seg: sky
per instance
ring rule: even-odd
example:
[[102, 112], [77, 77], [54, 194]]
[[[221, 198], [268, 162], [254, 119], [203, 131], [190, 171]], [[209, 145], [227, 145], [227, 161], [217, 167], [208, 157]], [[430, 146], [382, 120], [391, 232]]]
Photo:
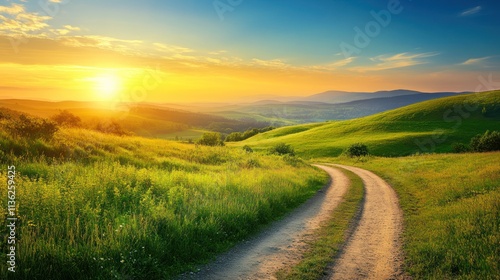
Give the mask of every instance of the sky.
[[0, 98], [22, 98], [52, 100], [91, 100], [133, 102], [229, 102], [265, 99], [275, 96], [305, 96], [331, 90], [352, 91], [370, 91], [408, 89], [430, 92], [445, 91], [482, 91], [500, 87], [500, 1], [457, 0], [453, 1], [435, 0], [384, 0], [380, 1], [342, 0], [162, 0], [107, 0], [64, 0], [16, 1], [0, 0]]

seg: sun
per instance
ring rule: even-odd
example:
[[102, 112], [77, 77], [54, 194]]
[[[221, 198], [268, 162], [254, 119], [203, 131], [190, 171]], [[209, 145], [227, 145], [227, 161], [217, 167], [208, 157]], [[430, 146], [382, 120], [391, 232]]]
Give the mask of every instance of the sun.
[[95, 83], [95, 89], [96, 95], [100, 98], [98, 99], [106, 100], [110, 99], [117, 95], [121, 91], [123, 82], [119, 76], [112, 74], [108, 74], [106, 75], [97, 76], [93, 79]]

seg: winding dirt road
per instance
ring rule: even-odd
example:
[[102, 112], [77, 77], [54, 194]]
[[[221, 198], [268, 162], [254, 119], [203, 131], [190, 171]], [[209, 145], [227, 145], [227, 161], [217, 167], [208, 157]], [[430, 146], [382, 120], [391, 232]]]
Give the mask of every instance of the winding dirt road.
[[340, 203], [350, 183], [348, 178], [338, 169], [325, 166], [318, 166], [329, 174], [332, 179], [330, 183], [309, 200], [293, 211], [283, 219], [274, 223], [260, 234], [248, 241], [236, 246], [228, 252], [218, 257], [215, 261], [194, 274], [183, 275], [180, 279], [226, 279], [230, 280], [243, 279], [275, 279], [274, 275], [279, 269], [299, 262], [306, 246], [306, 241], [311, 238], [311, 233], [319, 227], [321, 223], [329, 218], [331, 213]]
[[349, 239], [338, 256], [325, 279], [396, 279], [401, 278], [401, 270], [402, 258], [400, 240], [402, 217], [396, 194], [386, 182], [376, 175], [370, 172], [359, 168], [337, 165], [333, 168], [328, 166], [315, 165], [327, 172], [331, 178], [331, 182], [312, 198], [281, 220], [274, 223], [257, 236], [236, 246], [228, 252], [220, 256], [212, 263], [204, 267], [196, 273], [182, 275], [179, 279], [275, 279], [275, 273], [282, 268], [291, 266], [299, 262], [306, 248], [306, 242], [310, 240], [315, 229], [319, 228], [321, 224], [329, 218], [331, 213], [340, 203], [350, 184], [349, 180], [338, 168], [343, 168], [351, 171], [361, 177], [365, 185], [365, 195], [362, 212]]
[[402, 229], [402, 213], [399, 206], [397, 196], [394, 190], [382, 179], [373, 173], [369, 171], [358, 168], [340, 165], [333, 165], [349, 170], [353, 172], [363, 180], [365, 187], [365, 197], [361, 216], [353, 234], [349, 239], [334, 264], [327, 279], [397, 279], [402, 278], [402, 255], [400, 237]]

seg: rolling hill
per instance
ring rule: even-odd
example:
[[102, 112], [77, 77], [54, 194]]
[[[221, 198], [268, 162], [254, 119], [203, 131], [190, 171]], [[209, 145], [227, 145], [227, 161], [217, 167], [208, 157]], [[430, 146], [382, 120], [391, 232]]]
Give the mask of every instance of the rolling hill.
[[[244, 131], [250, 128], [261, 128], [269, 125], [265, 118], [246, 118], [235, 119], [208, 113], [201, 113], [178, 109], [162, 107], [144, 104], [134, 105], [124, 104], [117, 111], [108, 104], [101, 102], [86, 102], [70, 101], [56, 102], [32, 100], [7, 99], [5, 100], [0, 100], [0, 108], [13, 108], [18, 111], [40, 117], [48, 118], [60, 112], [60, 110], [67, 110], [81, 118], [84, 123], [89, 127], [93, 127], [100, 122], [107, 120], [114, 120], [127, 130], [132, 132], [139, 136], [159, 138], [173, 138], [179, 135], [183, 135], [187, 132], [192, 132], [208, 130], [229, 133], [235, 131]], [[201, 135], [201, 133], [195, 133], [192, 135]]]
[[[384, 96], [388, 94], [364, 94], [363, 97], [371, 96], [372, 98], [353, 101], [343, 103], [335, 104], [311, 101], [293, 101], [289, 102], [263, 101], [242, 106], [237, 109], [239, 115], [248, 119], [258, 119], [257, 116], [277, 126], [293, 123], [298, 124], [316, 122], [322, 122], [328, 120], [345, 120], [359, 118], [424, 101], [429, 100], [459, 95], [456, 93], [437, 93], [427, 94], [421, 93], [402, 95], [396, 95], [388, 97], [381, 97], [373, 98], [375, 96]], [[234, 111], [223, 111], [215, 114], [228, 117], [238, 117]], [[356, 98], [356, 93], [354, 93], [352, 98]]]
[[234, 145], [238, 146], [249, 145], [250, 147], [263, 150], [282, 142], [292, 145], [300, 156], [307, 158], [336, 156], [340, 155], [345, 148], [354, 143], [361, 142], [368, 146], [372, 154], [383, 156], [402, 156], [417, 153], [442, 152], [449, 152], [453, 143], [459, 142], [466, 143], [474, 136], [487, 130], [500, 130], [500, 90], [488, 92], [467, 94], [427, 101], [366, 117], [352, 120], [328, 122], [284, 127], [258, 135]]

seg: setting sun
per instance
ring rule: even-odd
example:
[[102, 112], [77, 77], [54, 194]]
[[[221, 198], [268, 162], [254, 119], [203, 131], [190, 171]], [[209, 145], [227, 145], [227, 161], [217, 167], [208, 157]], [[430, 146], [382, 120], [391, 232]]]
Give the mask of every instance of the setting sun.
[[101, 75], [103, 76], [98, 76], [93, 79], [95, 83], [95, 93], [98, 97], [98, 98], [106, 100], [111, 98], [118, 94], [122, 88], [122, 82], [121, 78], [116, 75]]

